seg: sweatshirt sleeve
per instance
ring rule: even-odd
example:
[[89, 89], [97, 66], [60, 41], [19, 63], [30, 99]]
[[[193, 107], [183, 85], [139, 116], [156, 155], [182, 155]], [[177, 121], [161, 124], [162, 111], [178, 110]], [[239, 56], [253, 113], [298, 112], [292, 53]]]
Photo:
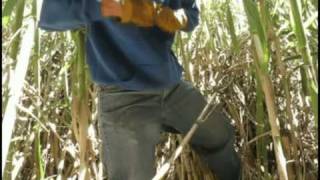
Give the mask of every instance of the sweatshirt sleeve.
[[87, 25], [91, 21], [101, 19], [100, 4], [97, 0], [43, 0], [43, 2], [40, 16], [39, 27], [45, 30], [52, 31], [60, 31], [71, 30], [83, 27]]
[[182, 3], [182, 8], [184, 9], [188, 19], [187, 27], [182, 30], [188, 32], [189, 32], [193, 30], [199, 23], [199, 9], [195, 1], [196, 0], [183, 0]]

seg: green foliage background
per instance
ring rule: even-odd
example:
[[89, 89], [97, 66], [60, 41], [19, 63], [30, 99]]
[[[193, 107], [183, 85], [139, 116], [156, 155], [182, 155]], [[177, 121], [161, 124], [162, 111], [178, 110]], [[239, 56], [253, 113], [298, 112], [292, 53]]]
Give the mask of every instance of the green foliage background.
[[[237, 131], [237, 141], [236, 146], [243, 163], [243, 180], [268, 179], [310, 180], [317, 179], [318, 173], [317, 107], [318, 55], [318, 0], [312, 0], [242, 0], [203, 0], [198, 3], [201, 9], [201, 23], [191, 34], [178, 33], [173, 48], [185, 68], [184, 77], [195, 84], [206, 97], [216, 93], [220, 96], [217, 101], [222, 102], [225, 113], [232, 119]], [[85, 36], [82, 31], [58, 33], [54, 32], [48, 33], [37, 28], [37, 22], [42, 1], [34, 0], [7, 0], [2, 2], [3, 7], [2, 20], [3, 29], [2, 34], [2, 136], [12, 133], [3, 179], [102, 179], [103, 175], [102, 166], [99, 160], [99, 142], [97, 129], [96, 108], [97, 98], [95, 88], [90, 79], [83, 53], [83, 43]], [[200, 164], [196, 154], [188, 146], [165, 179], [181, 179], [191, 180], [214, 179], [205, 166]], [[157, 168], [161, 165], [176, 148], [176, 142], [181, 142], [181, 136], [170, 134], [163, 134], [164, 139], [157, 149]], [[285, 162], [277, 161], [283, 155]]]

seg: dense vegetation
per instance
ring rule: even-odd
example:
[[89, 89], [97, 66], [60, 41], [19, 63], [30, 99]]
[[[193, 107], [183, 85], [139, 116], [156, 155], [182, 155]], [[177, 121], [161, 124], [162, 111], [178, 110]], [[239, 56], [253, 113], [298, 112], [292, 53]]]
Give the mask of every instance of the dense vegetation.
[[[243, 162], [243, 180], [269, 179], [310, 180], [317, 179], [318, 173], [318, 136], [317, 132], [318, 104], [317, 96], [318, 92], [318, 0], [312, 0], [203, 0], [198, 3], [201, 9], [201, 24], [191, 33], [178, 33], [173, 48], [185, 69], [184, 77], [194, 83], [206, 97], [217, 95], [216, 101], [223, 103], [223, 110], [232, 119], [237, 132], [237, 141], [236, 146]], [[8, 154], [3, 179], [102, 179], [103, 173], [99, 157], [99, 142], [97, 129], [96, 108], [97, 99], [95, 88], [90, 79], [85, 60], [84, 46], [85, 32], [81, 30], [76, 32], [48, 33], [40, 30], [36, 27], [42, 1], [36, 0], [7, 0], [2, 2], [3, 7], [2, 22], [3, 27], [2, 38], [2, 133], [3, 155]], [[196, 154], [187, 146], [165, 179], [199, 180], [214, 179], [204, 165], [200, 164]], [[181, 141], [183, 137], [171, 134], [165, 134], [156, 152], [158, 168], [167, 159]]]

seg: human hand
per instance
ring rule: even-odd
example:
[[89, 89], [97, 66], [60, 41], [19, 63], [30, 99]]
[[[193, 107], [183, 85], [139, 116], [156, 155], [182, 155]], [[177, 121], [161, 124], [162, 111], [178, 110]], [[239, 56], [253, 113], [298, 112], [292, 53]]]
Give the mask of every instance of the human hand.
[[153, 0], [102, 0], [101, 7], [102, 16], [107, 17], [118, 17], [122, 23], [132, 23], [136, 25], [136, 26], [145, 27], [150, 27], [154, 25], [154, 20], [155, 12], [154, 5], [152, 1]]
[[175, 10], [170, 9], [172, 8], [166, 7], [161, 7], [155, 19], [156, 23], [157, 26], [163, 30], [167, 32], [171, 32], [172, 33], [178, 30], [180, 30], [186, 27], [187, 23], [187, 17], [184, 10], [183, 9]]
[[116, 17], [121, 18], [123, 14], [123, 10], [119, 0], [102, 0], [101, 5], [101, 10], [102, 16], [107, 17]]

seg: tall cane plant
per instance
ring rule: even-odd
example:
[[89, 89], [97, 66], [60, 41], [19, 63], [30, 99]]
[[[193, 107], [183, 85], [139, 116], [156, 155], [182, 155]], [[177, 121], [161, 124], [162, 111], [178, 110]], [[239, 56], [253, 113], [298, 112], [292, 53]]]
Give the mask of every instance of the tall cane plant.
[[247, 16], [253, 43], [254, 45], [254, 62], [258, 78], [261, 83], [262, 89], [264, 93], [266, 103], [268, 112], [268, 117], [271, 129], [272, 136], [275, 150], [275, 154], [277, 162], [277, 167], [280, 180], [288, 180], [287, 170], [286, 165], [286, 160], [283, 152], [283, 148], [281, 140], [279, 121], [277, 117], [277, 109], [275, 104], [274, 89], [268, 72], [269, 67], [270, 55], [266, 31], [262, 24], [262, 20], [256, 4], [250, 0], [244, 0], [244, 6]]

